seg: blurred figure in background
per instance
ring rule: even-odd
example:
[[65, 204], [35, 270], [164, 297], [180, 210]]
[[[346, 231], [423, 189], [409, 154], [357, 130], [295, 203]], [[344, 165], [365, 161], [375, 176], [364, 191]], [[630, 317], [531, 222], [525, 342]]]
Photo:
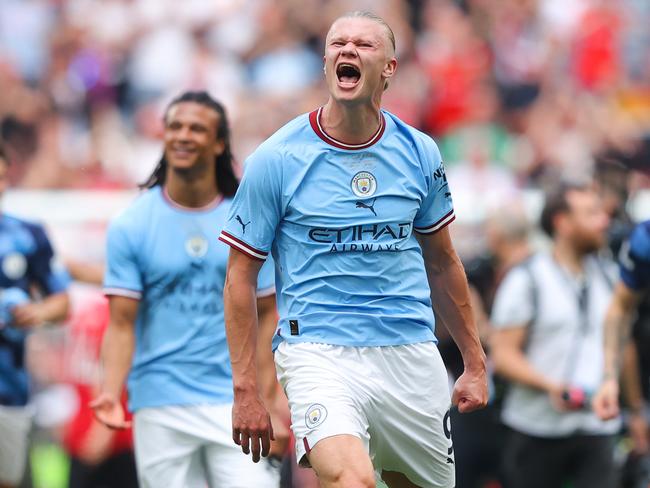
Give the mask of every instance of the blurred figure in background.
[[[97, 387], [101, 378], [100, 355], [101, 342], [109, 321], [108, 300], [96, 289], [81, 291], [77, 307], [73, 306], [67, 325], [64, 355], [64, 372], [66, 382], [73, 387], [78, 399], [76, 412], [66, 425], [63, 435], [63, 446], [70, 457], [69, 488], [137, 488], [138, 484], [133, 447], [132, 429], [112, 430], [95, 419], [89, 402], [98, 395]], [[102, 266], [66, 261], [66, 266], [74, 280], [100, 286], [102, 281]], [[122, 406], [126, 408], [126, 391], [121, 396]]]
[[[47, 323], [61, 321], [66, 317], [68, 310], [68, 299], [67, 290], [69, 278], [66, 272], [54, 263], [54, 252], [44, 229], [39, 225], [27, 222], [2, 213], [0, 219], [0, 487], [16, 487], [24, 476], [28, 453], [28, 440], [33, 413], [29, 405], [29, 380], [24, 361], [26, 336], [29, 330]], [[7, 187], [8, 162], [0, 146], [0, 198]]]
[[[492, 329], [489, 318], [497, 288], [508, 271], [529, 257], [531, 253], [529, 240], [530, 224], [521, 206], [511, 203], [490, 213], [485, 223], [487, 250], [485, 254], [468, 260], [464, 263], [470, 286], [472, 305], [481, 338], [489, 354], [489, 339]], [[489, 405], [483, 410], [462, 415], [454, 408], [451, 413], [454, 441], [454, 451], [458, 468], [456, 472], [456, 488], [479, 488], [505, 484], [500, 461], [503, 454], [505, 430], [499, 417], [504, 389], [503, 381], [496, 377]], [[462, 359], [458, 350], [442, 326], [439, 336], [441, 353], [450, 374], [455, 380], [462, 372]]]
[[562, 488], [568, 481], [576, 488], [612, 488], [616, 482], [613, 453], [613, 439], [620, 426], [620, 420], [601, 421], [590, 409], [588, 397], [599, 385], [603, 367], [602, 341], [605, 310], [612, 292], [613, 263], [597, 255], [605, 244], [608, 218], [596, 193], [588, 187], [564, 185], [547, 197], [541, 218], [541, 226], [553, 242], [551, 252], [540, 252], [509, 272], [498, 290], [492, 312], [492, 322], [495, 328], [491, 344], [495, 370], [511, 382], [504, 403], [502, 417], [505, 424], [512, 429], [505, 451], [505, 469], [509, 488]]
[[[279, 483], [279, 466], [272, 466], [270, 459], [256, 464], [232, 443], [231, 419], [232, 381], [223, 317], [223, 295], [228, 247], [217, 241], [218, 230], [223, 225], [238, 184], [233, 168], [228, 119], [222, 106], [205, 92], [185, 92], [170, 103], [164, 116], [165, 151], [158, 166], [144, 186], [148, 189], [124, 212], [113, 221], [108, 231], [104, 292], [109, 297], [110, 319], [102, 348], [105, 371], [101, 394], [92, 402], [97, 418], [108, 427], [121, 429], [129, 426], [120, 401], [124, 381], [128, 373], [129, 408], [134, 412], [135, 449], [140, 485], [146, 488], [208, 486], [276, 488]], [[268, 266], [259, 279], [257, 308], [264, 331], [275, 329], [263, 325], [276, 322], [273, 279]], [[261, 394], [270, 411], [276, 412], [277, 383], [271, 361], [271, 332], [260, 346], [260, 356], [265, 362]], [[250, 223], [240, 222], [244, 229]]]
[[[618, 387], [614, 370], [620, 371], [620, 384], [629, 434], [633, 442], [623, 472], [624, 487], [645, 488], [650, 484], [650, 443], [648, 427], [648, 406], [650, 399], [650, 292], [650, 220], [637, 225], [623, 243], [619, 257], [621, 269], [620, 278], [606, 318], [606, 337], [605, 341], [606, 369], [604, 381], [594, 402], [594, 408], [604, 419], [612, 415], [612, 408], [615, 404], [614, 391]], [[631, 329], [632, 341], [626, 341]]]
[[[650, 481], [650, 461], [648, 457], [648, 415], [647, 406], [650, 377], [648, 373], [648, 336], [650, 332], [648, 325], [650, 278], [650, 220], [637, 225], [622, 246], [619, 259], [620, 265], [620, 278], [616, 285], [605, 319], [605, 370], [603, 376], [603, 382], [592, 402], [593, 408], [597, 415], [604, 420], [613, 418], [619, 414], [619, 380], [627, 400], [627, 420], [630, 433], [634, 440], [633, 450], [623, 471], [625, 486], [646, 486]], [[628, 342], [629, 335], [633, 328], [634, 342]]]
[[[627, 241], [623, 244], [620, 255], [620, 278], [616, 285], [605, 319], [605, 344], [604, 348], [605, 362], [603, 382], [592, 402], [594, 410], [599, 417], [604, 420], [615, 418], [619, 413], [619, 376], [621, 372], [624, 355], [623, 351], [627, 343], [631, 328], [639, 307], [643, 300], [648, 298], [648, 290], [650, 290], [650, 220], [637, 225]], [[631, 419], [637, 416], [641, 416], [641, 424], [646, 427], [643, 433], [647, 436], [646, 405], [641, 401], [629, 406]], [[640, 379], [637, 375], [620, 379], [633, 382], [632, 388], [642, 390], [642, 382], [648, 384], [648, 377], [644, 374]]]

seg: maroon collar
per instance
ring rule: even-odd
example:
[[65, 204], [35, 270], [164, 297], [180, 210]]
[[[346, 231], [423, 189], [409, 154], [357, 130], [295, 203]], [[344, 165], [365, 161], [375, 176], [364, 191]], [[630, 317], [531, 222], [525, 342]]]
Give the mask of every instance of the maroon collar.
[[376, 133], [367, 141], [361, 144], [349, 144], [338, 140], [327, 134], [321, 125], [320, 121], [322, 113], [323, 107], [321, 107], [309, 114], [309, 120], [312, 128], [317, 135], [325, 142], [339, 149], [354, 150], [366, 149], [379, 141], [385, 131], [386, 123], [383, 113], [380, 110], [380, 126]]

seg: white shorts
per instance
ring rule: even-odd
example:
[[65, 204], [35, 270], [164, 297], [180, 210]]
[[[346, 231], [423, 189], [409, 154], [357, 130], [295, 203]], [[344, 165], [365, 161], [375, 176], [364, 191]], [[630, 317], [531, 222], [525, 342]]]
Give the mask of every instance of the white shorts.
[[140, 486], [144, 488], [203, 488], [207, 486], [215, 488], [252, 488], [275, 488], [279, 487], [280, 471], [279, 463], [262, 458], [259, 463], [253, 463], [251, 456], [243, 454], [240, 447], [233, 443], [231, 418], [232, 404], [219, 405], [201, 405], [146, 408], [137, 411], [134, 416], [134, 433], [136, 461]]
[[289, 344], [283, 341], [275, 352], [275, 359], [278, 378], [288, 397], [292, 420], [292, 429], [296, 438], [296, 455], [301, 465], [309, 466], [306, 454], [322, 439], [336, 435], [349, 434], [360, 438], [367, 448], [377, 476], [384, 470], [401, 472], [422, 488], [436, 487], [451, 488], [455, 486], [455, 471], [449, 414], [451, 402], [446, 371], [436, 345], [432, 342], [386, 347], [349, 347], [310, 343]]
[[34, 414], [32, 406], [20, 407], [0, 406], [0, 484], [17, 485], [20, 483], [24, 475], [28, 456], [29, 436], [31, 431]]

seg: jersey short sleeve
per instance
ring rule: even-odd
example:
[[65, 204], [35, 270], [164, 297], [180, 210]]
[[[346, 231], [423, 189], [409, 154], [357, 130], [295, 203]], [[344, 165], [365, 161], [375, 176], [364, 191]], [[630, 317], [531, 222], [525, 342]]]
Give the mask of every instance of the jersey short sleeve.
[[277, 155], [277, 150], [272, 151], [263, 145], [254, 153], [247, 160], [242, 181], [232, 203], [226, 223], [219, 237], [222, 241], [252, 258], [263, 261], [267, 258], [275, 236], [276, 229], [282, 215], [281, 162]]
[[635, 291], [641, 291], [650, 287], [650, 221], [646, 221], [638, 225], [633, 231], [629, 239], [622, 245], [619, 257], [621, 280], [630, 288]]
[[428, 191], [414, 220], [414, 228], [418, 233], [425, 234], [431, 234], [440, 230], [452, 222], [455, 218], [451, 194], [440, 153], [434, 142], [430, 140], [430, 146], [427, 146], [427, 151], [431, 154], [430, 161], [425, 170], [429, 174], [425, 174], [425, 178]]
[[127, 227], [120, 222], [114, 221], [109, 227], [107, 235], [107, 245], [106, 252], [107, 260], [104, 281], [104, 294], [111, 295], [123, 296], [131, 298], [140, 299], [142, 294], [143, 286], [141, 273], [139, 269], [135, 247], [132, 242], [133, 237], [128, 231]]
[[44, 230], [41, 226], [34, 226], [32, 230], [36, 245], [36, 250], [33, 256], [30, 257], [29, 267], [31, 278], [47, 295], [66, 291], [70, 282], [70, 278], [67, 272], [62, 265], [57, 264], [52, 246]]
[[530, 274], [520, 266], [514, 268], [508, 273], [499, 287], [496, 294], [491, 316], [491, 321], [494, 327], [501, 329], [524, 326], [532, 321], [534, 312], [531, 293], [532, 287]]

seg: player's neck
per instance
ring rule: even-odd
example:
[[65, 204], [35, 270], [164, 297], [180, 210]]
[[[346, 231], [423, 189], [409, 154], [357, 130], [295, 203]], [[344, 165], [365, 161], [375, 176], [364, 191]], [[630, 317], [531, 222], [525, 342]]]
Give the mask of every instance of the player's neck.
[[372, 103], [360, 105], [344, 105], [335, 101], [331, 98], [323, 108], [320, 122], [325, 132], [331, 137], [342, 142], [349, 144], [362, 144], [368, 141], [376, 134], [380, 127], [381, 123], [379, 105]]
[[171, 200], [175, 203], [181, 206], [191, 208], [200, 208], [210, 205], [217, 198], [219, 194], [214, 175], [205, 175], [195, 178], [177, 174], [171, 171], [166, 180], [164, 189]]

